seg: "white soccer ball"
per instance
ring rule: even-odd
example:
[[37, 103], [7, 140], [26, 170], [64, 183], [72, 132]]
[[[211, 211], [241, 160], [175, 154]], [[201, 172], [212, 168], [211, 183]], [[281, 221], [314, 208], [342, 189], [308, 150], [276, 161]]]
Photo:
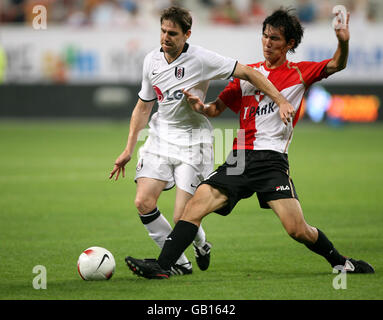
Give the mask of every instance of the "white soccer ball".
[[82, 279], [87, 280], [107, 280], [111, 278], [115, 270], [115, 260], [111, 252], [104, 248], [95, 246], [87, 249], [82, 252], [78, 259], [77, 266], [78, 271]]

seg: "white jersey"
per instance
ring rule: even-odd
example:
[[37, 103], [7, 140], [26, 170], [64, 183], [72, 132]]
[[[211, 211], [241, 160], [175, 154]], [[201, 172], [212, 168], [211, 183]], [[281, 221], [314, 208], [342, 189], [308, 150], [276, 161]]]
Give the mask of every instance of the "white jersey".
[[158, 110], [152, 117], [149, 123], [149, 133], [156, 136], [165, 141], [176, 145], [187, 146], [202, 143], [213, 143], [212, 127], [208, 119], [203, 115], [192, 110], [182, 93], [182, 89], [190, 90], [192, 94], [196, 95], [204, 102], [210, 80], [230, 78], [236, 66], [236, 60], [228, 58], [198, 46], [190, 45], [186, 43], [182, 52], [176, 60], [169, 64], [165, 58], [163, 50], [159, 47], [147, 54], [144, 60], [142, 86], [138, 96], [142, 101], [151, 101], [157, 99], [158, 105]]

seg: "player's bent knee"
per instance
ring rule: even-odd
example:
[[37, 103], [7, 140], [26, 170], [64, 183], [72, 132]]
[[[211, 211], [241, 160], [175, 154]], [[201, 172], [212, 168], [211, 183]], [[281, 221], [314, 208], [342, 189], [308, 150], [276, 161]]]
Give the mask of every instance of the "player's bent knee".
[[299, 242], [304, 243], [312, 243], [313, 241], [312, 233], [311, 230], [308, 229], [308, 225], [307, 227], [301, 227], [293, 226], [295, 227], [287, 228], [286, 230], [290, 237]]
[[193, 199], [191, 199], [187, 204], [180, 220], [188, 221], [199, 225], [203, 218], [206, 214], [206, 213], [200, 205], [201, 204], [197, 201], [193, 201]]
[[287, 231], [290, 237], [299, 242], [305, 241], [304, 240], [304, 233], [300, 232], [299, 230], [293, 229]]
[[140, 214], [145, 214], [150, 212], [154, 210], [156, 206], [156, 202], [154, 199], [147, 197], [136, 197], [135, 201], [135, 205]]

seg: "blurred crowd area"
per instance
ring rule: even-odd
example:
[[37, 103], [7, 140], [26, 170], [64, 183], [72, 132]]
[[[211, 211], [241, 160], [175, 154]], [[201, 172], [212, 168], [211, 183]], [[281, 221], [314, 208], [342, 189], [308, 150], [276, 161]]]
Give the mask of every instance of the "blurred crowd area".
[[84, 26], [103, 26], [114, 27], [143, 26], [151, 24], [158, 24], [158, 19], [162, 10], [172, 5], [178, 5], [191, 10], [195, 22], [209, 24], [238, 25], [259, 24], [274, 10], [282, 6], [294, 8], [301, 21], [305, 24], [327, 22], [333, 18], [332, 9], [336, 4], [343, 4], [351, 12], [353, 21], [359, 21], [363, 23], [376, 23], [383, 22], [383, 0], [377, 0], [244, 0], [0, 0], [0, 24], [30, 24], [34, 17], [33, 8], [37, 5], [42, 5], [47, 9], [48, 23], [59, 25]]

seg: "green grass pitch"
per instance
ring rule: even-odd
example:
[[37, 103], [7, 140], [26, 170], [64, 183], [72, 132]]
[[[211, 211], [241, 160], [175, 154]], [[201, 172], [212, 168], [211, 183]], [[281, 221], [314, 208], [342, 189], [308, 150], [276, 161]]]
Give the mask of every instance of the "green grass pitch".
[[[303, 123], [297, 125], [289, 152], [291, 172], [307, 222], [324, 231], [342, 254], [370, 262], [376, 269], [375, 275], [347, 275], [347, 289], [334, 290], [333, 286], [334, 274], [326, 261], [289, 237], [272, 211], [260, 209], [255, 196], [241, 202], [227, 218], [212, 213], [203, 222], [208, 238], [213, 244], [211, 265], [208, 271], [201, 272], [195, 263], [193, 276], [173, 277], [167, 281], [152, 281], [134, 276], [125, 265], [124, 259], [127, 254], [138, 258], [157, 257], [160, 251], [148, 236], [138, 217], [134, 206], [135, 186], [133, 180], [136, 163], [134, 158], [127, 166], [127, 177], [116, 182], [107, 180], [115, 159], [125, 146], [128, 130], [128, 122], [43, 122], [1, 121], [0, 127], [0, 300], [36, 299], [69, 300], [106, 299], [120, 300], [191, 299], [255, 300], [260, 299], [359, 299], [383, 299], [383, 239], [382, 173], [383, 165], [383, 125], [347, 125], [340, 128]], [[117, 264], [116, 271], [111, 280], [98, 282], [83, 281], [77, 273], [76, 262], [82, 250], [95, 245], [105, 247], [113, 253]], [[34, 277], [33, 268], [37, 265], [44, 265], [47, 271], [47, 289], [35, 290], [32, 284]], [[159, 202], [160, 209], [171, 222], [174, 197], [174, 189], [163, 194]], [[216, 128], [236, 128], [237, 122], [213, 122]], [[192, 249], [188, 247], [186, 254], [194, 262]]]

